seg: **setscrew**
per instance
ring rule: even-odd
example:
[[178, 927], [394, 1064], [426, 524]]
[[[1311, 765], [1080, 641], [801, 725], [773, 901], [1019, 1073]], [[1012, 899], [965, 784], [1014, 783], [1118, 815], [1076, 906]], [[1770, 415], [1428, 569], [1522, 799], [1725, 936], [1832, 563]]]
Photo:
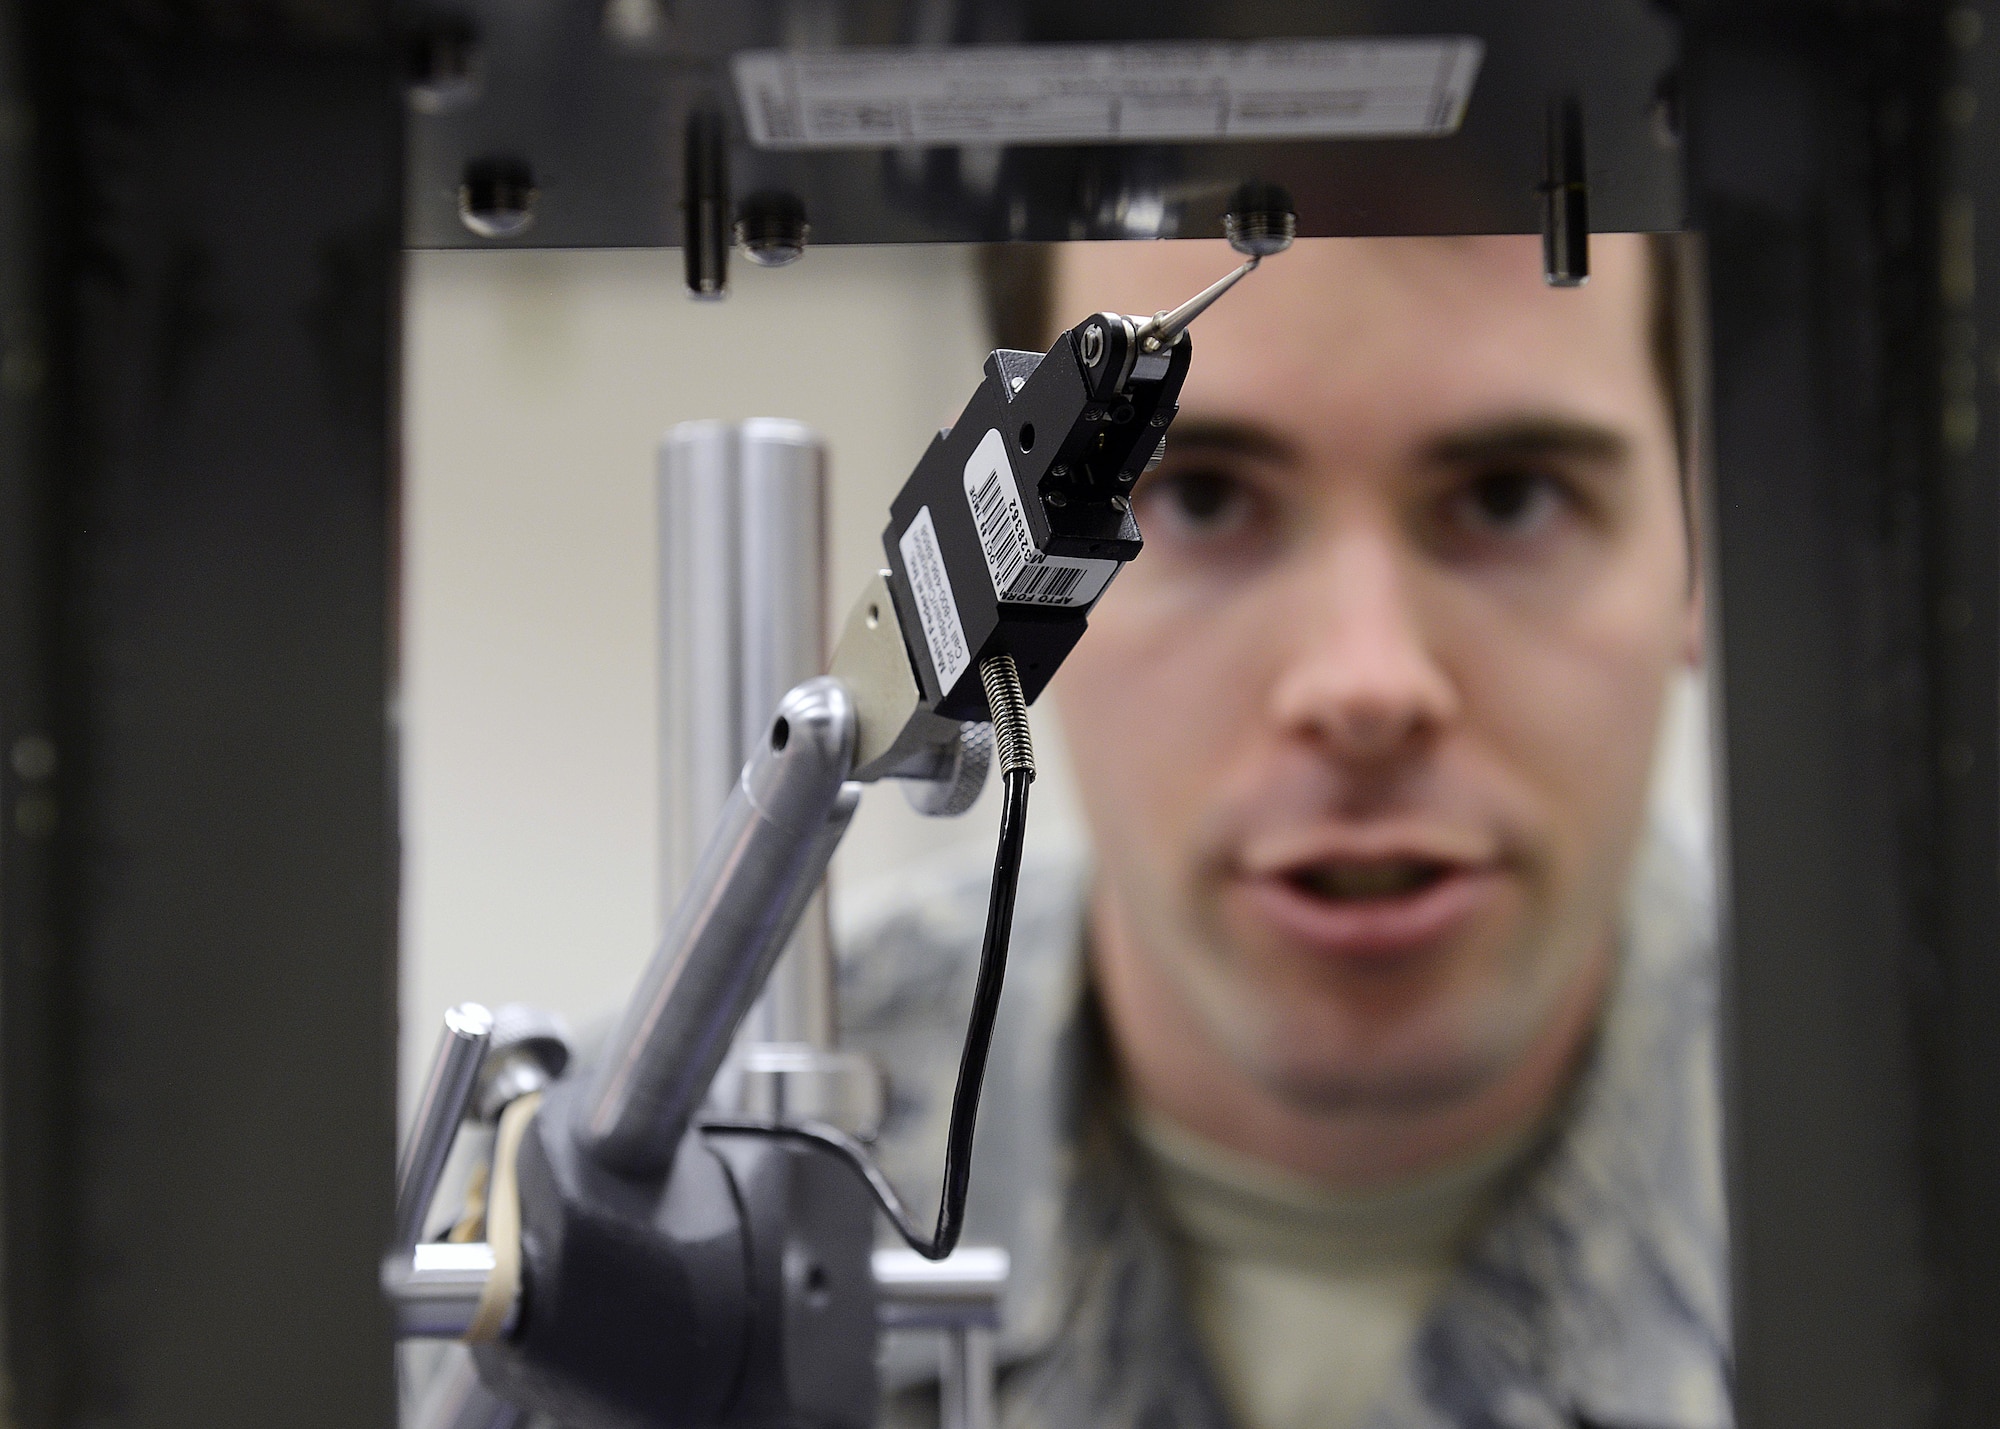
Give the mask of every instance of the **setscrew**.
[[811, 233], [803, 203], [793, 194], [780, 191], [766, 191], [753, 194], [744, 201], [734, 227], [734, 240], [751, 262], [764, 267], [782, 267], [800, 258]]
[[517, 236], [532, 226], [538, 193], [527, 163], [515, 157], [489, 157], [467, 163], [458, 195], [459, 214], [465, 226], [478, 236], [495, 240]]
[[1279, 185], [1252, 181], [1240, 186], [1232, 198], [1229, 210], [1224, 217], [1224, 234], [1231, 246], [1246, 257], [1259, 258], [1282, 252], [1291, 246], [1296, 232], [1296, 210], [1289, 192]]

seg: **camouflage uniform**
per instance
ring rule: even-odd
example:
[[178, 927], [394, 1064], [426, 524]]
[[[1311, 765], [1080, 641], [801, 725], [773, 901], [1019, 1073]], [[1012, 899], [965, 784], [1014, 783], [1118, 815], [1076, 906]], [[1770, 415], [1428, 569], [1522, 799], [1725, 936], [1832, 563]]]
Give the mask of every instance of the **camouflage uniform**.
[[[1619, 981], [1587, 1066], [1547, 1141], [1522, 1166], [1433, 1307], [1369, 1429], [1727, 1429], [1731, 1425], [1725, 1237], [1715, 1059], [1716, 978], [1709, 902], [1694, 862], [1658, 834], [1645, 845], [1632, 883]], [[1078, 863], [1040, 860], [1024, 874], [1009, 973], [978, 1137], [966, 1244], [1005, 1244], [1014, 1262], [1002, 1340], [1001, 1421], [1009, 1429], [1224, 1429], [1231, 1422], [1184, 1302], [1176, 1241], [1118, 1114], [1102, 1028], [1079, 956], [1086, 874]], [[935, 1187], [986, 897], [984, 868], [922, 882], [926, 896], [857, 909], [844, 926], [841, 990], [844, 1036], [879, 1058], [891, 1076], [890, 1114], [879, 1151], [902, 1187]], [[935, 1397], [905, 1372], [888, 1417], [921, 1423]]]

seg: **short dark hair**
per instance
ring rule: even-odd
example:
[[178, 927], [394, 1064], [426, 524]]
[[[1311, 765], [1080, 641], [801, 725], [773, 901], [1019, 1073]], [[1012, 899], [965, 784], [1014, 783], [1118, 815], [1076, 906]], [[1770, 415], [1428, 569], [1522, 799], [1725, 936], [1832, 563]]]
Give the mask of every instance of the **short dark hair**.
[[[1689, 258], [1684, 234], [1646, 234], [1650, 277], [1649, 346], [1677, 443], [1684, 512], [1693, 531], [1689, 476], [1694, 439], [1691, 429], [1694, 381], [1688, 361], [1694, 354], [1686, 332], [1690, 319], [1688, 281]], [[1058, 245], [1043, 243], [1006, 243], [982, 245], [978, 260], [988, 330], [996, 347], [1038, 352], [1046, 350], [1058, 331], [1054, 303], [1054, 263]]]

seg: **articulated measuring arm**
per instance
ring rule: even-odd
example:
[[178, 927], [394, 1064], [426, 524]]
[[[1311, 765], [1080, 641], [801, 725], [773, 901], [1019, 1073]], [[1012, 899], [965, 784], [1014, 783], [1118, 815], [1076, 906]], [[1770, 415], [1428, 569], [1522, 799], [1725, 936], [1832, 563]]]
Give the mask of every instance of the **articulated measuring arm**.
[[1046, 355], [996, 350], [957, 424], [936, 436], [891, 508], [884, 570], [856, 602], [830, 671], [788, 693], [744, 771], [666, 934], [594, 1076], [509, 1083], [545, 1090], [503, 1114], [484, 1221], [491, 1242], [417, 1243], [452, 1135], [471, 1102], [485, 1036], [471, 1014], [448, 1035], [405, 1160], [397, 1242], [383, 1271], [404, 1335], [474, 1338], [481, 1375], [498, 1396], [582, 1429], [789, 1422], [860, 1427], [874, 1422], [876, 1290], [870, 1266], [877, 1189], [911, 1242], [935, 1256], [956, 1240], [956, 1212], [941, 1213], [937, 1237], [921, 1240], [860, 1148], [811, 1130], [702, 1127], [696, 1119], [713, 1077], [845, 831], [864, 783], [891, 776], [920, 785], [914, 801], [938, 813], [962, 811], [983, 781], [991, 741], [982, 724], [1000, 715], [1010, 798], [986, 957], [954, 1122], [945, 1203], [962, 1205], [972, 1120], [1005, 948], [1030, 764], [1023, 713], [1083, 633], [1090, 609], [1141, 544], [1129, 493], [1162, 449], [1191, 356], [1186, 323], [1257, 263], [1252, 260], [1181, 308], [1145, 320], [1100, 312], [1062, 335]]

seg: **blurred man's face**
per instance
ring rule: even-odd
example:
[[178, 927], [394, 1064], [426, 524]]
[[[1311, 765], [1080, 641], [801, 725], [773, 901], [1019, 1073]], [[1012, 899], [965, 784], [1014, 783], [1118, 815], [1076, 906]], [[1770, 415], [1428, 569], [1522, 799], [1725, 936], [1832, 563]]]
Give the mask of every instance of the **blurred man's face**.
[[[1642, 814], [1657, 724], [1669, 676], [1694, 651], [1694, 610], [1671, 420], [1650, 348], [1649, 283], [1642, 240], [1598, 238], [1585, 289], [1546, 289], [1534, 238], [1302, 242], [1242, 283], [1193, 327], [1194, 358], [1164, 462], [1134, 495], [1146, 549], [1106, 594], [1056, 687], [1099, 851], [1098, 945], [1190, 1013], [1197, 1035], [1258, 1086], [1301, 1110], [1412, 1108], [1465, 1100], [1521, 1064], [1604, 970]], [[1237, 261], [1221, 244], [1078, 245], [1059, 260], [1056, 317], [1067, 324], [1096, 309], [1146, 314], [1185, 299]]]

